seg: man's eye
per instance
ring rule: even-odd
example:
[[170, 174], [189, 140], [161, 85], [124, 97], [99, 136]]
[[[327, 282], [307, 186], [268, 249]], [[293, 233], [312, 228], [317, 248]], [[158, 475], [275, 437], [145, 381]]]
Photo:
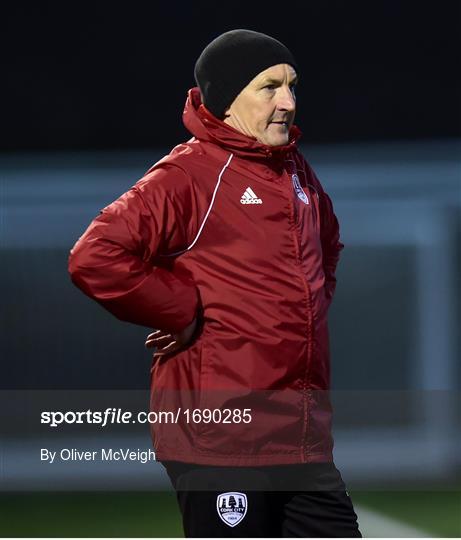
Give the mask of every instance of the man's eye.
[[271, 84], [269, 85], [267, 85], [262, 88], [267, 89], [271, 90], [275, 89], [275, 85]]

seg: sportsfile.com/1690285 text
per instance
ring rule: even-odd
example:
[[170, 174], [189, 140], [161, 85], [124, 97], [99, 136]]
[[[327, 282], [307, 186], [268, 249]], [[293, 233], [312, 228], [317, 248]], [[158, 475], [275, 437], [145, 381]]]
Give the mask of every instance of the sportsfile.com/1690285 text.
[[226, 408], [222, 409], [199, 409], [179, 408], [175, 411], [139, 411], [135, 413], [131, 411], [124, 411], [119, 408], [110, 407], [102, 411], [94, 411], [90, 409], [83, 411], [41, 411], [41, 423], [54, 428], [64, 424], [94, 424], [103, 427], [113, 424], [160, 423], [166, 424], [183, 422], [188, 423], [218, 423], [227, 424], [250, 423], [252, 419], [251, 409]]

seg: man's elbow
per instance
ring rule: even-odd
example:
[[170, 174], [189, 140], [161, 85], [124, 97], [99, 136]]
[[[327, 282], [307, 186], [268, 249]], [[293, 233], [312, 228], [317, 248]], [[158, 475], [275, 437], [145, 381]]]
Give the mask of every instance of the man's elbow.
[[68, 260], [68, 271], [72, 280], [73, 280], [75, 275], [77, 274], [79, 267], [79, 255], [75, 245], [70, 251], [69, 253]]
[[69, 252], [68, 261], [68, 270], [72, 282], [79, 288], [88, 294], [86, 290], [85, 281], [85, 275], [88, 268], [87, 254], [80, 239]]

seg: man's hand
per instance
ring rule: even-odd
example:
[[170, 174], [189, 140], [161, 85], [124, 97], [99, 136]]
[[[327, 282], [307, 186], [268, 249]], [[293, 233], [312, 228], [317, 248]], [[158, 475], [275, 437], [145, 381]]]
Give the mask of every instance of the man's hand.
[[146, 340], [145, 345], [148, 348], [156, 347], [157, 349], [154, 354], [154, 358], [160, 357], [168, 354], [173, 353], [187, 345], [191, 340], [196, 328], [197, 320], [195, 317], [192, 322], [178, 334], [170, 334], [161, 330], [158, 330], [148, 335]]

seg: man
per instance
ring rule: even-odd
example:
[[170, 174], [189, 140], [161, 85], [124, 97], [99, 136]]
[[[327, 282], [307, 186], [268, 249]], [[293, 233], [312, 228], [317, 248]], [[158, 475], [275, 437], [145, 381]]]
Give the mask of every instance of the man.
[[335, 270], [342, 246], [330, 199], [296, 146], [301, 131], [293, 125], [298, 67], [289, 49], [268, 35], [246, 30], [233, 30], [218, 37], [205, 48], [194, 67], [198, 87], [189, 91], [183, 118], [193, 137], [156, 163], [134, 187], [102, 211], [73, 248], [69, 267], [74, 283], [120, 319], [159, 329], [148, 336], [146, 345], [156, 349], [152, 371], [152, 410], [175, 412], [176, 422], [152, 425], [157, 458], [163, 462], [177, 491], [186, 536], [360, 536], [355, 513], [332, 456], [327, 313], [335, 288]]

